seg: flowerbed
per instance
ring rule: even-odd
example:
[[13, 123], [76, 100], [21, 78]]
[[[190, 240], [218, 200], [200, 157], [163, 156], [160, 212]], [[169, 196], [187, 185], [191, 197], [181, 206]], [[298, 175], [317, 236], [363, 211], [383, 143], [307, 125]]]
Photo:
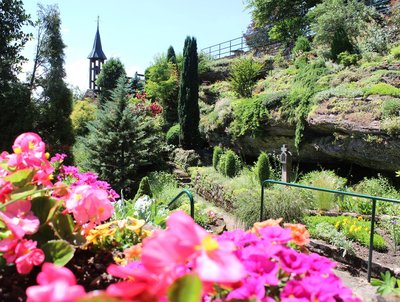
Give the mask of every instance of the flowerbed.
[[[2, 152], [0, 170], [0, 252], [7, 265], [15, 265], [19, 274], [28, 274], [34, 266], [42, 265], [41, 271], [37, 276], [37, 285], [28, 287], [26, 292], [29, 302], [60, 301], [260, 301], [268, 302], [277, 301], [293, 302], [298, 301], [360, 301], [333, 273], [334, 264], [329, 259], [308, 252], [304, 246], [308, 241], [309, 234], [303, 225], [287, 224], [281, 227], [281, 220], [271, 220], [256, 224], [251, 231], [236, 230], [213, 236], [198, 225], [186, 214], [180, 211], [172, 213], [167, 220], [167, 229], [155, 231], [151, 234], [142, 230], [142, 222], [130, 219], [102, 223], [111, 217], [116, 196], [106, 183], [99, 181], [93, 173], [79, 174], [76, 168], [62, 166], [62, 156], [58, 156], [49, 161], [41, 138], [33, 133], [24, 133], [15, 140], [12, 154]], [[110, 240], [111, 236], [117, 240], [121, 235], [127, 243], [130, 231], [132, 236], [131, 246], [125, 250], [121, 264], [110, 264], [107, 269], [108, 274], [121, 280], [100, 291], [89, 292], [77, 282], [76, 277], [70, 270], [61, 266], [71, 261], [76, 247], [87, 247], [99, 243], [104, 247], [112, 248], [114, 241]]]

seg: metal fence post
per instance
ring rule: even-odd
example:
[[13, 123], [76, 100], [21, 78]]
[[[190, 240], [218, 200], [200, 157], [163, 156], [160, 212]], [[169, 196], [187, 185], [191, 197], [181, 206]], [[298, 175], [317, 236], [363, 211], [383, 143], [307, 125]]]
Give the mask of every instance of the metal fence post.
[[261, 199], [260, 216], [260, 222], [263, 221], [264, 204], [264, 188], [266, 180], [262, 181], [261, 186]]
[[372, 204], [371, 223], [370, 238], [369, 253], [368, 260], [368, 264], [367, 279], [369, 283], [371, 280], [372, 263], [373, 249], [374, 230], [374, 226], [376, 210], [376, 199], [372, 199]]

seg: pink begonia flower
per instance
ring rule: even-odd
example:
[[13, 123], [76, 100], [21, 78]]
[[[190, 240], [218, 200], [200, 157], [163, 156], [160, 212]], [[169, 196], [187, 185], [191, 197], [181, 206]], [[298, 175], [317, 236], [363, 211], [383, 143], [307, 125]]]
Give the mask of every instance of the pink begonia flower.
[[31, 167], [40, 168], [43, 162], [46, 161], [45, 149], [45, 145], [40, 136], [35, 133], [30, 132], [21, 134], [17, 137], [12, 147], [14, 153], [9, 155], [9, 160], [8, 162], [9, 166], [17, 167], [19, 169]]
[[106, 191], [99, 189], [94, 189], [90, 186], [86, 185], [82, 185], [74, 188], [70, 197], [66, 202], [66, 207], [68, 211], [72, 213], [74, 217], [78, 224], [82, 225], [90, 222], [95, 224], [99, 224], [103, 221], [111, 217], [113, 213], [114, 208], [108, 197], [108, 195]]
[[337, 266], [334, 262], [327, 258], [319, 255], [315, 253], [312, 253], [308, 255], [307, 260], [309, 263], [309, 268], [307, 272], [307, 274], [313, 274], [324, 275], [333, 274], [332, 269]]
[[57, 266], [51, 263], [43, 263], [42, 270], [37, 277], [37, 283], [40, 285], [32, 286], [26, 289], [27, 298], [27, 302], [75, 302], [80, 298], [85, 296], [85, 291], [82, 285], [77, 285], [76, 279], [72, 272], [66, 268]]
[[150, 272], [159, 273], [167, 271], [177, 265], [184, 264], [190, 261], [193, 269], [203, 281], [210, 282], [214, 282], [231, 283], [239, 281], [246, 276], [246, 272], [242, 264], [233, 253], [233, 245], [217, 241], [203, 229], [194, 222], [192, 218], [183, 212], [178, 211], [170, 215], [167, 221], [168, 230], [163, 231], [159, 231], [156, 235], [145, 240], [143, 244], [142, 255], [142, 263]]
[[276, 226], [270, 226], [263, 228], [257, 230], [264, 240], [268, 240], [272, 243], [279, 244], [285, 244], [289, 242], [292, 238], [291, 235], [291, 231], [292, 230], [283, 228], [278, 225]]
[[35, 265], [40, 265], [44, 260], [45, 256], [42, 250], [36, 247], [38, 242], [24, 239], [21, 240], [10, 238], [0, 241], [0, 251], [3, 252], [3, 258], [6, 260], [8, 264], [15, 263], [17, 270], [20, 274], [26, 274], [30, 272]]
[[265, 297], [265, 288], [263, 280], [261, 278], [251, 277], [252, 278], [247, 278], [244, 282], [241, 287], [235, 289], [230, 292], [227, 297], [227, 301], [234, 300], [249, 300], [253, 301], [254, 300], [262, 302], [275, 302], [274, 298], [269, 297]]
[[0, 203], [4, 203], [10, 200], [10, 196], [9, 195], [13, 190], [13, 185], [8, 181], [3, 180], [5, 179], [0, 178]]
[[31, 202], [22, 200], [11, 204], [7, 206], [5, 212], [0, 211], [0, 218], [6, 225], [9, 230], [13, 233], [16, 238], [22, 238], [26, 234], [30, 235], [36, 233], [39, 227], [40, 223], [39, 219], [30, 211], [31, 207]]
[[118, 297], [131, 301], [143, 301], [156, 302], [167, 301], [166, 296], [167, 287], [173, 282], [163, 274], [155, 274], [146, 270], [142, 264], [138, 262], [132, 262], [125, 266], [120, 266], [112, 264], [107, 268], [107, 272], [113, 276], [127, 280], [108, 286], [106, 291], [109, 296]]

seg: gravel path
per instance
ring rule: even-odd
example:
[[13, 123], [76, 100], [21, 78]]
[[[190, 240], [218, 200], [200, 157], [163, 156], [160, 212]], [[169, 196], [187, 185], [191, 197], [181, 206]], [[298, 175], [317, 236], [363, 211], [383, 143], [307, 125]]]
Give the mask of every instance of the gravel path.
[[366, 274], [361, 272], [359, 276], [354, 276], [349, 272], [345, 270], [340, 270], [340, 265], [339, 268], [334, 270], [336, 275], [341, 278], [343, 282], [347, 287], [351, 288], [355, 295], [362, 299], [362, 301], [367, 302], [374, 301], [374, 297], [376, 296], [376, 287], [371, 286], [367, 281]]

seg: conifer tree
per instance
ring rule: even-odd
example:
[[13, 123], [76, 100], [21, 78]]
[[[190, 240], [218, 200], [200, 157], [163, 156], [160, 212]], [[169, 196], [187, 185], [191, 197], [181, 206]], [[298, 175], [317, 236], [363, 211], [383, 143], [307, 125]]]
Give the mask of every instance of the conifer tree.
[[175, 64], [177, 63], [176, 58], [176, 56], [173, 46], [170, 46], [167, 51], [167, 61], [172, 63]]
[[178, 115], [181, 128], [180, 135], [180, 144], [185, 149], [191, 149], [196, 148], [199, 144], [200, 139], [199, 128], [198, 130], [200, 117], [198, 99], [199, 89], [198, 66], [197, 43], [195, 38], [186, 37], [183, 54], [183, 64], [180, 81], [178, 104]]
[[43, 29], [41, 48], [37, 55], [39, 55], [43, 72], [38, 78], [37, 82], [43, 91], [40, 97], [37, 101], [39, 116], [37, 124], [37, 130], [42, 136], [51, 149], [52, 153], [61, 152], [68, 153], [74, 141], [74, 137], [70, 117], [72, 110], [72, 93], [64, 81], [65, 74], [64, 65], [64, 49], [66, 46], [62, 39], [60, 14], [57, 5], [51, 5], [46, 7], [39, 5], [39, 22]]
[[101, 104], [104, 104], [107, 100], [111, 98], [112, 90], [117, 87], [118, 79], [126, 76], [126, 72], [124, 66], [121, 61], [117, 58], [110, 58], [102, 67], [101, 71], [98, 76], [96, 83], [101, 90], [99, 96], [99, 100]]
[[108, 181], [112, 187], [119, 191], [124, 190], [125, 196], [132, 196], [132, 185], [136, 181], [138, 171], [143, 168], [150, 165], [155, 162], [159, 153], [161, 140], [158, 135], [154, 123], [153, 118], [145, 116], [143, 112], [137, 111], [128, 101], [127, 95], [129, 90], [125, 76], [118, 80], [117, 88], [112, 93], [111, 99], [107, 101], [99, 111], [96, 119], [88, 124], [89, 133], [88, 136], [82, 139], [83, 149], [88, 154], [88, 158], [87, 162], [83, 163], [84, 168], [92, 170], [98, 174], [100, 178]]

